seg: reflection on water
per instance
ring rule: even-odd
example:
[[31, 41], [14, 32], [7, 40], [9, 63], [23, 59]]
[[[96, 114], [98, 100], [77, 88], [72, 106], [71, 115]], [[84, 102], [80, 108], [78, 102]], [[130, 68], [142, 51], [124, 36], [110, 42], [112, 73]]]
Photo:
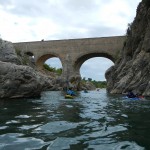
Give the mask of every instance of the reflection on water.
[[88, 93], [80, 92], [74, 100], [64, 99], [62, 92], [43, 92], [41, 99], [27, 99], [5, 100], [0, 100], [0, 150], [25, 150], [23, 149], [54, 150], [68, 149], [75, 150], [119, 150], [123, 149], [128, 150], [137, 150], [150, 149], [150, 127], [149, 129], [150, 121], [150, 103], [149, 99], [136, 101], [122, 99], [121, 95], [113, 95], [107, 94], [105, 90], [98, 91], [92, 91]]

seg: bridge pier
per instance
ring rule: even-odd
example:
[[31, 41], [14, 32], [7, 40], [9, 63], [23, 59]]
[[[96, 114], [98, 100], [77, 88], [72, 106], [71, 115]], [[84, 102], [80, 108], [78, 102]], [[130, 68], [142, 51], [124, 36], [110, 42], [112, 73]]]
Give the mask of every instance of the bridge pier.
[[75, 89], [79, 89], [79, 84], [81, 80], [81, 76], [79, 70], [76, 70], [73, 63], [71, 56], [68, 54], [65, 56], [63, 63], [62, 61], [63, 71], [61, 77], [61, 79], [64, 85], [64, 87], [74, 87]]

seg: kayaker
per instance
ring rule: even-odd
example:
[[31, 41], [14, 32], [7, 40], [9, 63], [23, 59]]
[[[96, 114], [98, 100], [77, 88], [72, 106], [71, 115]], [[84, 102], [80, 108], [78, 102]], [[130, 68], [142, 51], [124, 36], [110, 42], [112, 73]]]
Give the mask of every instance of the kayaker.
[[68, 95], [75, 96], [75, 92], [71, 89], [73, 88], [69, 88], [67, 91], [67, 93]]
[[140, 98], [141, 99], [145, 98], [144, 97], [144, 96], [137, 94], [136, 93], [136, 97]]
[[133, 90], [129, 90], [126, 96], [129, 98], [133, 98], [138, 97], [131, 91]]

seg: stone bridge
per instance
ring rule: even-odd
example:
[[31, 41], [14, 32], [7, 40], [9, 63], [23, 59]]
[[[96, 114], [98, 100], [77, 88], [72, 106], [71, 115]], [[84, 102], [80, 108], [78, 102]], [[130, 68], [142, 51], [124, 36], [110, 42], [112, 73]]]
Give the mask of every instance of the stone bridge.
[[111, 60], [115, 63], [116, 60], [118, 56], [119, 52], [123, 47], [124, 42], [126, 38], [125, 36], [115, 36], [113, 37], [105, 37], [95, 38], [75, 39], [61, 40], [41, 41], [29, 42], [13, 43], [15, 48], [19, 50], [23, 53], [25, 53], [31, 56], [33, 55], [36, 63], [37, 67], [42, 68], [45, 61], [50, 58], [55, 57], [59, 58], [62, 64], [62, 70], [63, 68], [62, 75], [61, 74], [62, 79], [67, 80], [71, 78], [72, 77], [80, 77], [80, 68], [83, 63], [87, 60], [93, 57], [103, 57], [107, 58]]

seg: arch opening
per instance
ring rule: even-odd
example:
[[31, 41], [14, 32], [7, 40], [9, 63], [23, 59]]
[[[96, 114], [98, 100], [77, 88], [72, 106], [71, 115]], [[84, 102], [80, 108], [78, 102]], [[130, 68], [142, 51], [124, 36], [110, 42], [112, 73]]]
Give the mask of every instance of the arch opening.
[[114, 63], [110, 60], [106, 58], [98, 57], [93, 57], [95, 58], [91, 58], [85, 61], [80, 68], [81, 82], [83, 86], [84, 84], [84, 86], [89, 88], [89, 90], [94, 90], [96, 87], [98, 91], [101, 88], [107, 88], [107, 82], [105, 77], [105, 73], [107, 69], [111, 67], [113, 64]]
[[105, 77], [105, 73], [107, 70], [109, 68], [114, 65], [114, 62], [112, 57], [108, 55], [104, 54], [99, 54], [95, 53], [97, 54], [88, 54], [83, 56], [78, 59], [77, 60], [75, 64], [75, 70], [77, 73], [78, 71], [80, 75], [82, 80], [80, 81], [83, 82], [92, 82], [95, 86], [96, 88], [100, 88], [105, 87], [106, 89], [107, 82]]
[[91, 58], [97, 57], [101, 57], [106, 58], [112, 62], [114, 63], [115, 61], [113, 57], [112, 56], [105, 53], [89, 53], [91, 54], [86, 54], [77, 59], [74, 65], [75, 70], [80, 70], [80, 68], [85, 61]]
[[25, 54], [29, 56], [34, 57], [33, 53], [31, 52], [26, 52]]
[[62, 73], [62, 64], [60, 59], [55, 55], [49, 54], [45, 54], [47, 55], [44, 55], [38, 59], [37, 63], [36, 63], [40, 71], [50, 76], [55, 77], [60, 76]]
[[22, 56], [22, 61], [24, 65], [29, 65], [31, 67], [35, 68], [35, 58], [33, 53], [31, 52], [25, 52], [27, 53], [23, 53]]
[[80, 74], [82, 78], [83, 80], [83, 78], [89, 80], [102, 81], [106, 81], [105, 74], [106, 70], [115, 64], [110, 60], [106, 58], [102, 57], [93, 57], [95, 58], [91, 58], [85, 61], [80, 68]]

